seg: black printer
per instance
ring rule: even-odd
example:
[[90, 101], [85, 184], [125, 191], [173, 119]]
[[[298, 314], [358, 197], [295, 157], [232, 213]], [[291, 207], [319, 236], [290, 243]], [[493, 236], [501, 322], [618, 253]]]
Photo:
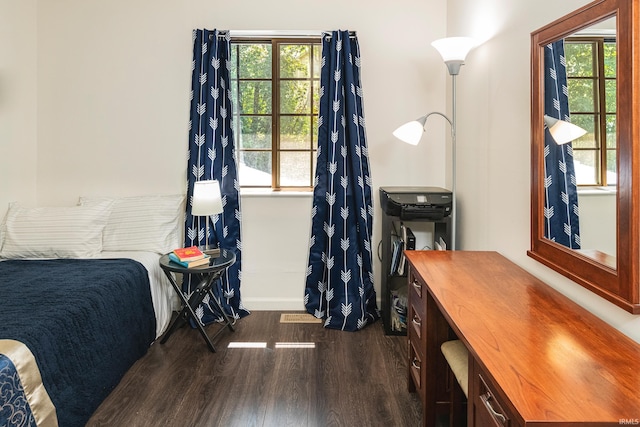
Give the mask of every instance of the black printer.
[[434, 220], [440, 220], [451, 215], [452, 209], [452, 192], [443, 188], [435, 187], [380, 187], [379, 191], [380, 195], [381, 206], [384, 212], [388, 215], [398, 217], [403, 220], [421, 219]]

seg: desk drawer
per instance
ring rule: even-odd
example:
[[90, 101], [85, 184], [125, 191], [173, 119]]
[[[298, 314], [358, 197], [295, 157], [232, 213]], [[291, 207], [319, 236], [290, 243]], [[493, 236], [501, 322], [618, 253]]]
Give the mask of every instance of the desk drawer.
[[414, 302], [410, 300], [410, 307], [409, 316], [407, 319], [408, 327], [412, 335], [414, 341], [418, 342], [423, 343], [423, 338], [425, 335], [425, 310], [423, 306], [418, 305]]
[[419, 394], [422, 401], [424, 397], [424, 386], [422, 368], [423, 363], [423, 359], [421, 353], [416, 350], [415, 343], [410, 341], [409, 344], [409, 375], [411, 380], [412, 380], [416, 390]]
[[409, 281], [408, 285], [409, 289], [409, 300], [413, 301], [420, 306], [424, 306], [424, 302], [426, 295], [427, 289], [425, 284], [420, 277], [415, 275], [411, 268], [409, 276]]
[[477, 373], [478, 377], [476, 380], [477, 388], [477, 393], [474, 397], [475, 426], [482, 427], [510, 427], [511, 425], [509, 414], [505, 409], [504, 405], [500, 403], [499, 399], [491, 388], [487, 384], [481, 373]]

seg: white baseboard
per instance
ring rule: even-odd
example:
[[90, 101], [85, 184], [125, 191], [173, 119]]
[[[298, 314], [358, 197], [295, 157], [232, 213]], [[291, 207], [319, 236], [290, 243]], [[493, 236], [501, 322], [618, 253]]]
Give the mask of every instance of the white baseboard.
[[[252, 310], [261, 311], [306, 311], [303, 300], [302, 298], [260, 298], [242, 297], [243, 306], [250, 311]], [[381, 306], [381, 302], [378, 298], [377, 303], [379, 309]]]
[[254, 310], [259, 311], [306, 311], [302, 298], [247, 298], [243, 297], [242, 300], [243, 306], [250, 311]]

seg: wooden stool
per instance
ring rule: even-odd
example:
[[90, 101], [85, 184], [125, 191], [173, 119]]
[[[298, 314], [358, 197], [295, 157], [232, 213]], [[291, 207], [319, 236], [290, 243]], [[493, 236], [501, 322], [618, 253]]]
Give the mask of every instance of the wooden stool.
[[469, 387], [468, 374], [469, 360], [468, 351], [464, 344], [459, 340], [445, 341], [441, 346], [441, 350], [449, 366], [448, 379], [449, 377], [450, 411], [449, 416], [450, 426], [457, 426], [466, 424], [465, 411], [463, 405], [468, 397], [468, 385]]

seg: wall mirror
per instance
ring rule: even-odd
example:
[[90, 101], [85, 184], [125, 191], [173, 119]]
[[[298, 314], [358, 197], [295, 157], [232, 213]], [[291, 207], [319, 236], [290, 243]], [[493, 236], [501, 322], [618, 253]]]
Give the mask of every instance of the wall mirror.
[[[531, 248], [528, 255], [633, 314], [640, 314], [640, 98], [638, 91], [640, 67], [639, 0], [597, 0], [533, 32], [531, 40], [531, 88], [532, 92], [531, 127], [532, 144], [531, 187]], [[553, 143], [544, 119], [545, 115], [569, 121], [584, 128], [588, 134], [561, 148]], [[567, 69], [556, 73], [556, 65], [560, 64]], [[585, 65], [585, 57], [597, 63]], [[560, 177], [555, 176], [553, 169], [560, 169]]]

